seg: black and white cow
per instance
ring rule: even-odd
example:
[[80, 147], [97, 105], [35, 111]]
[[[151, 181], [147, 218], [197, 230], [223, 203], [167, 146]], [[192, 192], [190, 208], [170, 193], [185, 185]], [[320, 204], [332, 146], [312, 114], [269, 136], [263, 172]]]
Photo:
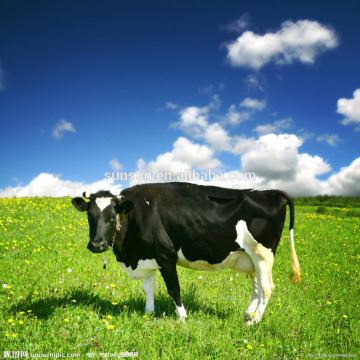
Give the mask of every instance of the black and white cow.
[[142, 288], [146, 296], [145, 312], [154, 312], [154, 289], [157, 269], [161, 272], [169, 293], [175, 301], [177, 316], [183, 321], [187, 314], [181, 299], [176, 265], [193, 269], [209, 271], [230, 268], [238, 272], [249, 274], [252, 280], [252, 295], [250, 303], [244, 315], [249, 325], [260, 321], [273, 289], [272, 271], [274, 256], [282, 234], [286, 213], [286, 205], [290, 207], [290, 247], [292, 270], [291, 280], [295, 283], [300, 281], [300, 269], [295, 250], [293, 237], [294, 211], [293, 201], [286, 193], [276, 190], [239, 190], [185, 183], [141, 184], [124, 190], [117, 197], [106, 191], [100, 191], [94, 194], [82, 194], [89, 202], [80, 197], [72, 198], [72, 204], [80, 211], [87, 211], [90, 233], [88, 249], [95, 253], [103, 252], [112, 247], [119, 264], [130, 277], [138, 280], [143, 279]]

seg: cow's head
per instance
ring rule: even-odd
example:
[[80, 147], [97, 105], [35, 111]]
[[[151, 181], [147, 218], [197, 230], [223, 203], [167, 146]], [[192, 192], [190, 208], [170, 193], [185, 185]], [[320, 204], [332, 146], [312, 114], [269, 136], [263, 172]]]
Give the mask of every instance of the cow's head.
[[[120, 215], [128, 213], [133, 207], [133, 203], [125, 200], [124, 196], [120, 195], [116, 196], [112, 195], [109, 191], [98, 191], [97, 193], [91, 194], [84, 192], [82, 197], [76, 197], [72, 199], [72, 203], [77, 210], [82, 212], [87, 211], [89, 227], [89, 234], [90, 238], [88, 246], [89, 250], [95, 253], [100, 253], [108, 250], [109, 247], [113, 242], [116, 230], [116, 223], [120, 221]], [[86, 202], [84, 198], [91, 200]]]

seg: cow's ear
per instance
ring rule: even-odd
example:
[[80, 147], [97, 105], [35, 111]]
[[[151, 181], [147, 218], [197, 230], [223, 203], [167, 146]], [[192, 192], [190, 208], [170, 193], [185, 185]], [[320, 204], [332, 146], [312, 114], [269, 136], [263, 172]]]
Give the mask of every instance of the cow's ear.
[[71, 200], [71, 201], [73, 205], [78, 211], [82, 212], [87, 210], [88, 208], [88, 203], [83, 198], [79, 197], [76, 197]]
[[124, 201], [120, 204], [118, 205], [116, 209], [117, 213], [122, 214], [122, 213], [126, 214], [130, 212], [134, 207], [134, 205], [132, 201], [126, 201], [128, 200]]

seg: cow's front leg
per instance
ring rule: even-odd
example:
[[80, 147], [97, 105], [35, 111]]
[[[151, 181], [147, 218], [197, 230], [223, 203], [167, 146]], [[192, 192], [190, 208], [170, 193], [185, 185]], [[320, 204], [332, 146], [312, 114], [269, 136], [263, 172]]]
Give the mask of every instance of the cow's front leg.
[[176, 312], [178, 317], [181, 322], [185, 322], [187, 315], [186, 311], [181, 299], [180, 292], [180, 287], [176, 269], [176, 262], [168, 264], [160, 267], [160, 271], [163, 277], [169, 294], [174, 300], [176, 308]]
[[142, 285], [142, 289], [144, 292], [146, 297], [145, 314], [148, 313], [153, 313], [155, 309], [154, 304], [154, 294], [156, 279], [156, 271], [153, 271], [150, 275], [143, 279]]

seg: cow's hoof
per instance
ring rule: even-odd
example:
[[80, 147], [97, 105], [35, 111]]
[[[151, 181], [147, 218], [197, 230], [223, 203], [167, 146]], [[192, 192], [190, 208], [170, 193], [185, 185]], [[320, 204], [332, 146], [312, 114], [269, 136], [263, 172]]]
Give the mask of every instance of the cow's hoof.
[[249, 320], [253, 318], [251, 314], [252, 313], [247, 312], [244, 312], [243, 316], [244, 320]]
[[[258, 314], [254, 313], [253, 313], [248, 317], [246, 318], [250, 321], [247, 321], [247, 325], [250, 326], [254, 325], [254, 324], [259, 322], [260, 320], [260, 318]], [[245, 314], [249, 315], [249, 314], [245, 313], [244, 316], [245, 317]]]
[[186, 320], [187, 316], [180, 316], [178, 319], [180, 323], [186, 323]]

